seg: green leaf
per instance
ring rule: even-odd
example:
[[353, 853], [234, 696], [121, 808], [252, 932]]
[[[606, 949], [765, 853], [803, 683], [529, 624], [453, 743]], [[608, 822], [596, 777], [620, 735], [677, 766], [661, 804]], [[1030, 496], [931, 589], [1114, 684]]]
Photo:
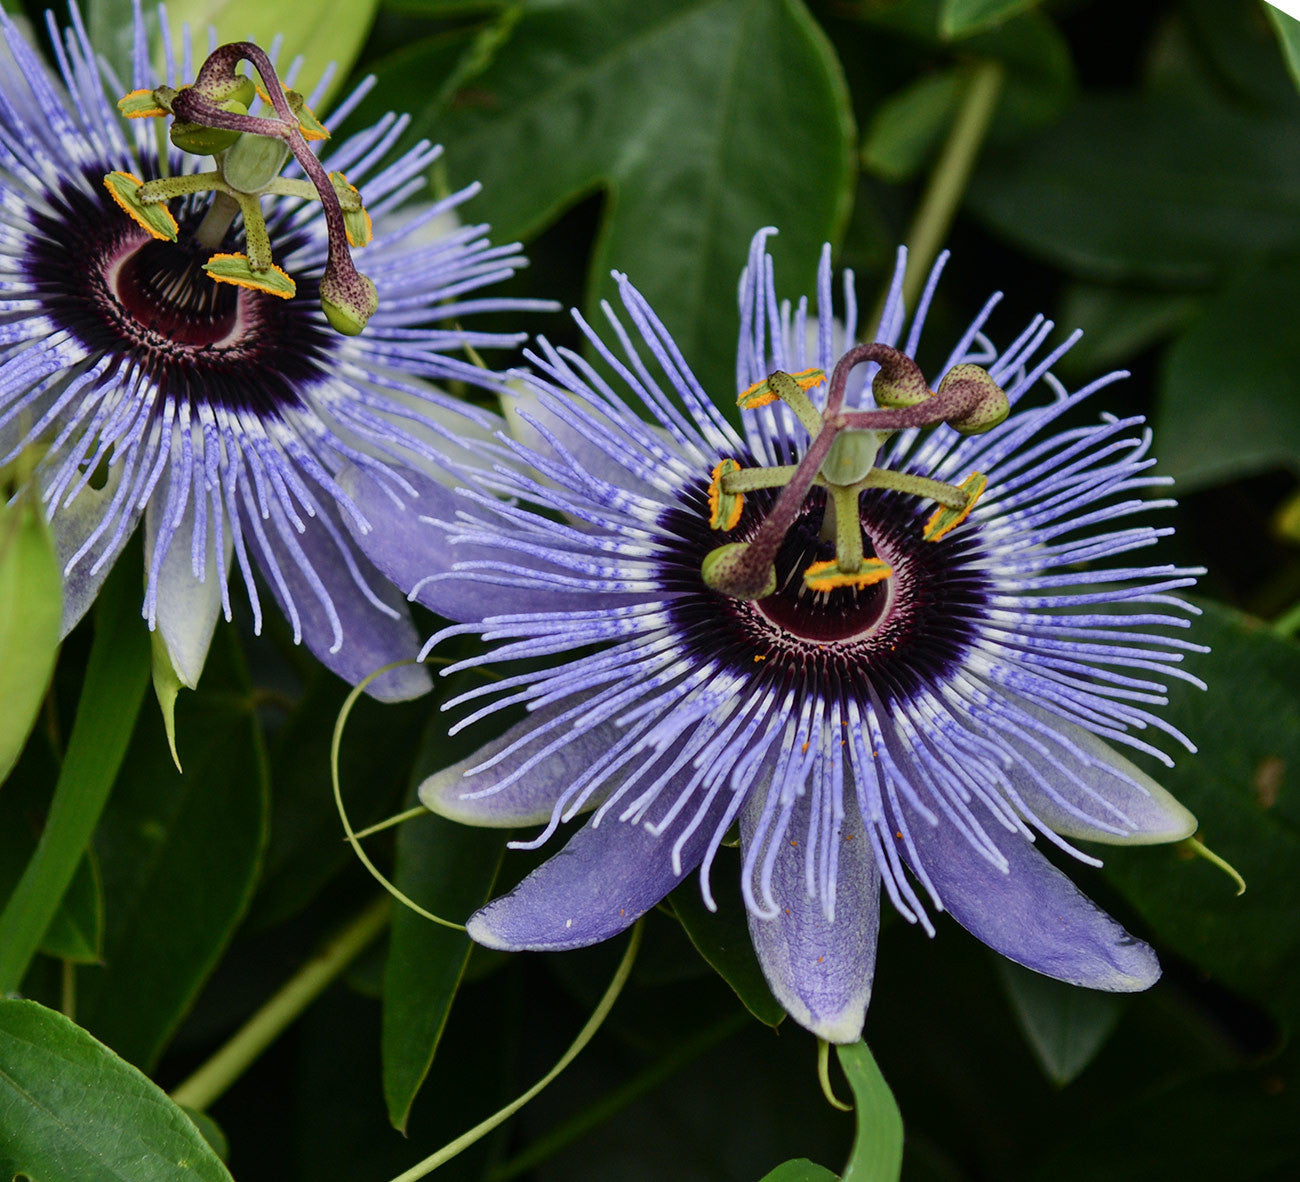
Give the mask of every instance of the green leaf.
[[897, 1182], [902, 1170], [903, 1136], [902, 1118], [892, 1093], [865, 1041], [836, 1047], [837, 1058], [855, 1096], [857, 1129], [850, 1157], [842, 1176], [844, 1182]]
[[79, 973], [79, 1018], [127, 1059], [145, 1066], [153, 1063], [222, 953], [251, 896], [266, 838], [268, 775], [260, 728], [238, 657], [233, 630], [226, 628], [213, 648], [201, 686], [179, 702], [185, 774], [178, 774], [170, 757], [160, 718], [150, 710], [124, 766], [122, 782], [104, 814], [96, 839], [102, 869], [107, 913], [103, 966]]
[[827, 1168], [804, 1158], [788, 1160], [762, 1177], [759, 1182], [836, 1182], [839, 1176]]
[[950, 39], [958, 39], [994, 26], [1034, 6], [1038, 0], [943, 0], [940, 16], [940, 27], [943, 37]]
[[973, 181], [968, 200], [975, 213], [1008, 240], [1075, 273], [1111, 280], [1129, 280], [1202, 285], [1240, 265], [1243, 254], [1272, 252], [1300, 242], [1300, 128], [1293, 121], [1246, 115], [1225, 107], [1120, 95], [1087, 97], [1058, 122], [1015, 150], [987, 151]]
[[299, 54], [305, 59], [298, 77], [300, 91], [309, 92], [331, 62], [337, 67], [333, 82], [325, 94], [332, 95], [350, 70], [365, 41], [378, 7], [378, 0], [319, 0], [310, 4], [268, 3], [264, 0], [174, 0], [166, 6], [170, 25], [175, 31], [188, 22], [194, 32], [195, 47], [206, 47], [208, 27], [216, 28], [217, 44], [248, 39], [267, 49], [276, 36], [284, 37], [276, 65], [282, 70]]
[[48, 816], [35, 853], [0, 915], [0, 993], [16, 990], [81, 861], [114, 782], [141, 705], [149, 673], [149, 642], [139, 615], [139, 567], [132, 568], [131, 549], [101, 590], [95, 612], [95, 633], [76, 717]]
[[1273, 635], [1256, 620], [1203, 600], [1204, 614], [1195, 624], [1190, 636], [1214, 650], [1189, 662], [1191, 670], [1209, 683], [1208, 693], [1174, 680], [1164, 715], [1199, 745], [1197, 755], [1181, 754], [1174, 768], [1152, 771], [1198, 817], [1200, 839], [1240, 871], [1249, 887], [1239, 898], [1230, 879], [1207, 861], [1188, 857], [1184, 849], [1106, 850], [1105, 875], [1142, 915], [1160, 945], [1169, 947], [1217, 982], [1242, 993], [1291, 1026], [1300, 1021], [1300, 928], [1293, 922], [1300, 909], [1300, 781], [1300, 645]]
[[775, 1028], [786, 1018], [785, 1011], [772, 994], [764, 978], [749, 934], [745, 905], [740, 893], [738, 876], [721, 869], [710, 878], [718, 909], [713, 913], [705, 906], [697, 879], [691, 875], [670, 896], [672, 907], [692, 943], [711, 967], [724, 979], [751, 1014], [765, 1025]]
[[1282, 12], [1273, 5], [1261, 0], [1262, 6], [1277, 36], [1285, 64], [1296, 86], [1300, 89], [1300, 21]]
[[1072, 986], [1031, 971], [1001, 957], [996, 957], [996, 964], [1017, 1022], [1031, 1050], [1047, 1078], [1059, 1087], [1068, 1084], [1085, 1069], [1105, 1043], [1124, 1012], [1126, 997]]
[[92, 848], [81, 860], [61, 904], [43, 938], [40, 947], [42, 953], [82, 964], [97, 964], [102, 956], [104, 928], [104, 904], [97, 862]]
[[[28, 492], [7, 503], [0, 503], [0, 654], [0, 783], [5, 780], [22, 750], [44, 698], [57, 657], [62, 631], [62, 579], [52, 537], [35, 492]], [[8, 499], [7, 482], [0, 480], [0, 498]]]
[[916, 173], [930, 157], [946, 134], [963, 97], [964, 77], [962, 69], [953, 68], [941, 72], [922, 76], [878, 106], [866, 135], [862, 151], [863, 166], [882, 177], [892, 181], [906, 180]]
[[23, 1175], [35, 1182], [63, 1182], [70, 1179], [93, 1179], [97, 1182], [230, 1182], [230, 1175], [189, 1118], [152, 1082], [63, 1016], [28, 1000], [0, 1000], [0, 1177]]
[[[400, 905], [394, 908], [383, 990], [382, 1064], [384, 1093], [392, 1125], [405, 1132], [413, 1101], [428, 1074], [473, 945], [465, 933], [442, 927]], [[425, 909], [455, 922], [462, 922], [487, 899], [499, 869], [508, 834], [494, 830], [469, 828], [430, 814], [403, 824], [397, 837], [396, 886]], [[413, 790], [408, 803], [418, 803]]]
[[1162, 469], [1178, 478], [1181, 489], [1211, 484], [1278, 465], [1300, 473], [1300, 400], [1295, 397], [1296, 374], [1300, 374], [1300, 333], [1294, 331], [1294, 312], [1300, 308], [1300, 260], [1278, 259], [1239, 274], [1224, 290], [1205, 303], [1201, 314], [1168, 352], [1161, 373], [1155, 422]]
[[702, 383], [724, 395], [734, 386], [737, 280], [751, 235], [765, 224], [784, 228], [774, 247], [781, 289], [795, 293], [811, 288], [821, 243], [838, 239], [849, 213], [853, 175], [853, 124], [847, 91], [832, 49], [799, 0], [564, 0], [526, 8], [513, 35], [452, 106], [440, 128], [449, 174], [457, 184], [480, 178], [484, 186], [471, 215], [488, 219], [501, 239], [532, 236], [582, 197], [600, 191], [606, 199], [592, 267], [589, 306], [614, 291], [609, 268], [624, 270], [657, 310]]
[[1174, 335], [1193, 319], [1200, 307], [1199, 297], [1185, 293], [1153, 291], [1078, 281], [1065, 286], [1057, 322], [1071, 329], [1082, 329], [1083, 337], [1054, 369], [1063, 378], [1091, 379]]

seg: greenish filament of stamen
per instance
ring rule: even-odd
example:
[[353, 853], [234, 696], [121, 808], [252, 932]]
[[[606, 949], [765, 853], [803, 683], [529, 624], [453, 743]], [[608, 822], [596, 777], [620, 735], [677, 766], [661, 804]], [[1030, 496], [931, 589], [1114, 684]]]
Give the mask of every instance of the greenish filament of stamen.
[[797, 469], [796, 465], [783, 465], [769, 468], [749, 468], [727, 473], [722, 479], [722, 490], [731, 495], [784, 486], [792, 479]]
[[877, 468], [872, 470], [858, 485], [858, 489], [873, 488], [889, 489], [931, 500], [947, 508], [962, 510], [967, 504], [967, 494], [954, 485], [924, 477], [890, 470]]

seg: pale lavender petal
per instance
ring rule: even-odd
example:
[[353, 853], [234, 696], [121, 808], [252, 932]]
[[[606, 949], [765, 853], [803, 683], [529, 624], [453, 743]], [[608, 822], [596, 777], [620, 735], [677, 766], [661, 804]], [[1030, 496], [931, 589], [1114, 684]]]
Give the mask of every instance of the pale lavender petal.
[[[1007, 731], [1003, 736], [1019, 757], [1005, 769], [1013, 790], [1041, 821], [1062, 836], [1118, 845], [1137, 845], [1179, 841], [1191, 836], [1197, 829], [1196, 817], [1147, 774], [1094, 735], [1059, 718], [1054, 718], [1024, 702], [1020, 707], [1061, 737], [1059, 741], [1047, 740], [1041, 733], [1027, 732], [1036, 742], [1036, 746]], [[1066, 742], [1089, 761], [1065, 746]]]
[[522, 881], [512, 892], [489, 903], [469, 918], [469, 936], [484, 946], [510, 950], [564, 950], [595, 944], [624, 930], [659, 902], [699, 864], [712, 840], [714, 827], [726, 812], [727, 799], [719, 797], [684, 846], [676, 869], [671, 852], [681, 823], [658, 837], [641, 824], [621, 822], [611, 814], [600, 825], [586, 824], [560, 851]]
[[[619, 739], [619, 730], [613, 724], [603, 724], [564, 742], [529, 768], [528, 773], [500, 787], [521, 763], [538, 754], [556, 736], [542, 728], [572, 709], [570, 702], [541, 708], [469, 757], [424, 779], [419, 788], [419, 798], [431, 811], [464, 823], [489, 827], [513, 827], [548, 822], [561, 794]], [[604, 792], [584, 803], [584, 811], [595, 807], [604, 799]], [[490, 765], [467, 777], [466, 772], [485, 764]], [[508, 750], [510, 759], [491, 762]]]
[[1159, 978], [1160, 970], [1154, 952], [1088, 899], [1070, 879], [1054, 868], [1032, 844], [1014, 835], [1003, 835], [995, 843], [1009, 865], [1005, 873], [986, 860], [954, 826], [943, 822], [933, 826], [905, 805], [906, 826], [915, 845], [915, 857], [900, 840], [898, 851], [915, 873], [919, 864], [951, 916], [986, 945], [1019, 964], [1068, 983], [1117, 993], [1145, 990]]
[[[459, 622], [477, 621], [487, 617], [533, 611], [562, 611], [591, 606], [583, 594], [502, 584], [483, 574], [457, 575], [453, 568], [457, 562], [486, 562], [499, 566], [507, 560], [490, 547], [450, 541], [449, 530], [433, 522], [453, 523], [459, 513], [473, 513], [473, 506], [442, 482], [412, 471], [403, 474], [418, 494], [397, 505], [374, 478], [352, 466], [339, 475], [339, 483], [367, 519], [371, 530], [363, 534], [352, 527], [369, 560], [391, 581], [413, 598], [445, 618]], [[529, 556], [511, 553], [508, 562], [528, 566]], [[561, 573], [553, 566], [539, 563], [539, 569]], [[483, 521], [476, 528], [490, 528]]]
[[[747, 912], [751, 937], [767, 982], [777, 1000], [800, 1025], [827, 1041], [838, 1043], [856, 1042], [861, 1036], [873, 983], [879, 920], [880, 874], [855, 801], [847, 800], [845, 817], [833, 839], [840, 843], [833, 918], [828, 920], [822, 898], [811, 897], [807, 889], [805, 856], [800, 841], [785, 839], [773, 866], [772, 893], [782, 907], [771, 919]], [[757, 795], [747, 802], [740, 821], [742, 849], [751, 841], [764, 801]], [[812, 818], [811, 800], [805, 797], [794, 807], [787, 833], [806, 833]]]
[[[306, 520], [304, 532], [292, 539], [284, 522], [278, 532], [281, 553], [273, 552], [263, 544], [256, 529], [244, 526], [244, 537], [283, 611], [299, 627], [302, 641], [327, 668], [354, 685], [388, 663], [415, 658], [421, 644], [403, 599], [358, 552], [348, 555], [320, 518]], [[383, 701], [399, 701], [423, 695], [432, 686], [428, 671], [422, 665], [410, 664], [391, 670], [371, 683], [367, 692]]]

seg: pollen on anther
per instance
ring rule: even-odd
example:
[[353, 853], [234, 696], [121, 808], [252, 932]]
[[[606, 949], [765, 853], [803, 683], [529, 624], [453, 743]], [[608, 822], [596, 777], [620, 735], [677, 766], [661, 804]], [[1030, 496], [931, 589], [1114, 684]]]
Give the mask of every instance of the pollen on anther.
[[726, 493], [721, 486], [725, 476], [731, 473], [740, 471], [740, 465], [733, 459], [723, 459], [712, 469], [710, 485], [708, 491], [709, 523], [710, 529], [728, 531], [734, 529], [739, 522], [743, 510], [744, 500], [743, 493]]

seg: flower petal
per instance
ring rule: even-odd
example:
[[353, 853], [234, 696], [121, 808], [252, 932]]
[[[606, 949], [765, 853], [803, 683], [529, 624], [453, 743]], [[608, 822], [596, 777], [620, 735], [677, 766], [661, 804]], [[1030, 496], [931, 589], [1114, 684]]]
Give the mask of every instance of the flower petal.
[[512, 892], [487, 904], [469, 919], [468, 934], [481, 945], [506, 950], [565, 950], [597, 943], [622, 932], [675, 888], [700, 862], [725, 811], [726, 794], [721, 792], [683, 847], [679, 874], [673, 867], [674, 829], [681, 831], [684, 823], [681, 819], [665, 833], [656, 837], [643, 824], [621, 822], [612, 814], [599, 825], [587, 824], [560, 851], [522, 881]]
[[[158, 572], [155, 623], [165, 645], [173, 668], [182, 684], [192, 689], [198, 684], [222, 606], [222, 589], [219, 582], [212, 530], [208, 530], [204, 580], [200, 581], [194, 575], [191, 550], [194, 526], [194, 506], [191, 500], [179, 526], [172, 532]], [[159, 519], [165, 512], [165, 497], [151, 498], [145, 514], [145, 571], [149, 573], [154, 562], [159, 530]]]
[[[979, 854], [963, 834], [943, 817], [933, 826], [908, 805], [902, 806], [920, 864], [949, 914], [977, 938], [1009, 959], [1045, 975], [1073, 984], [1113, 992], [1133, 992], [1149, 988], [1161, 974], [1154, 952], [1088, 899], [1067, 876], [1053, 867], [1030, 842], [1016, 836], [999, 834], [996, 845], [1009, 863], [1005, 874]], [[898, 852], [916, 873], [916, 866], [906, 842], [897, 841]]]
[[[833, 921], [826, 918], [821, 898], [811, 898], [807, 889], [803, 844], [782, 839], [786, 843], [775, 859], [771, 892], [782, 908], [779, 914], [768, 919], [748, 912], [749, 929], [762, 969], [774, 995], [795, 1021], [821, 1039], [841, 1044], [860, 1039], [873, 983], [879, 916], [880, 875], [855, 800], [846, 802], [846, 815], [835, 838], [840, 844]], [[763, 793], [749, 799], [740, 818], [742, 848], [750, 842], [763, 806]], [[807, 833], [811, 818], [811, 800], [804, 796], [793, 810], [788, 833]]]
[[[70, 505], [60, 504], [49, 522], [64, 579], [63, 634], [67, 635], [91, 606], [116, 559], [138, 524], [141, 511], [114, 509], [114, 499], [119, 492], [124, 470], [121, 464], [109, 465], [106, 483], [100, 489], [89, 485], [81, 490]], [[119, 521], [109, 523], [89, 549], [69, 568], [69, 564], [110, 513], [118, 513]]]
[[[1052, 830], [1067, 837], [1120, 845], [1140, 845], [1179, 841], [1192, 835], [1197, 829], [1197, 818], [1154, 780], [1095, 735], [1060, 718], [1056, 718], [1022, 701], [1016, 704], [1079, 749], [1093, 762], [1088, 765], [1064, 748], [1035, 734], [1033, 738], [1050, 749], [1049, 757], [1006, 731], [1001, 738], [1019, 753], [1022, 763], [1005, 769], [1012, 787], [1028, 807]], [[1035, 779], [1030, 769], [1042, 776], [1061, 799], [1054, 799]], [[1093, 824], [1064, 807], [1069, 804], [1102, 824]], [[1069, 778], [1071, 773], [1092, 791], [1086, 791]]]
[[[372, 529], [363, 534], [353, 529], [358, 543], [378, 569], [407, 594], [417, 587], [414, 598], [440, 615], [457, 622], [472, 622], [496, 615], [589, 608], [589, 598], [580, 594], [501, 585], [474, 576], [434, 578], [451, 574], [455, 563], [463, 561], [485, 561], [500, 565], [504, 554], [488, 547], [449, 542], [445, 530], [423, 519], [453, 522], [459, 514], [474, 512], [471, 503], [437, 480], [408, 470], [402, 473], [418, 491], [418, 498], [407, 498], [404, 506], [397, 506], [375, 480], [353, 465], [341, 472], [338, 481], [370, 523]], [[509, 560], [523, 566], [530, 564], [529, 556], [510, 554]]]
[[[536, 732], [553, 718], [573, 708], [571, 700], [540, 709], [467, 758], [426, 778], [419, 787], [419, 799], [433, 812], [463, 823], [487, 827], [513, 827], [549, 821], [559, 795], [598, 759], [621, 736], [621, 729], [607, 722], [559, 746], [516, 780], [497, 791], [490, 791], [522, 763], [557, 738], [557, 731]], [[533, 742], [524, 744], [507, 758], [467, 778], [465, 771], [484, 763], [528, 735], [536, 735]], [[604, 791], [585, 803], [584, 810], [596, 807], [605, 797]]]
[[[286, 521], [280, 521], [280, 539], [292, 537], [303, 558], [299, 560], [280, 545], [277, 556], [269, 555], [254, 530], [242, 521], [244, 539], [286, 616], [296, 621], [303, 642], [324, 665], [354, 686], [383, 665], [416, 656], [420, 642], [403, 597], [387, 584], [360, 553], [343, 554], [341, 546], [350, 540], [338, 523], [330, 530], [322, 518], [328, 510], [321, 506], [321, 516], [305, 519], [305, 530], [299, 535]], [[431, 676], [422, 665], [407, 665], [388, 672], [369, 685], [367, 693], [382, 701], [398, 701], [420, 696], [431, 688]], [[376, 599], [386, 605], [387, 613], [367, 596], [347, 566], [349, 559]], [[322, 590], [328, 595], [342, 638], [321, 595]], [[307, 571], [314, 571], [322, 585], [317, 588]], [[273, 501], [272, 517], [283, 513]]]

